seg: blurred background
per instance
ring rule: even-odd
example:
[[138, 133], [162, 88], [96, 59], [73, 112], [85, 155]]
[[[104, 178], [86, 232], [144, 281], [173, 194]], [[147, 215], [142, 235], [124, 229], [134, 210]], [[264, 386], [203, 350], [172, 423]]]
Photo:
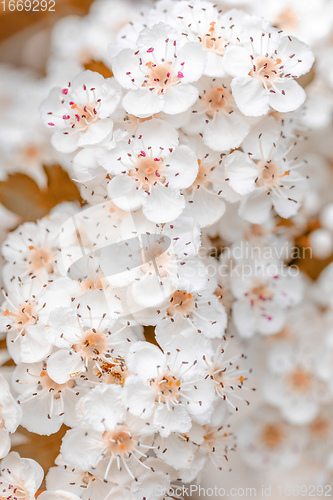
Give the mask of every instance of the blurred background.
[[[238, 488], [232, 496], [236, 498], [251, 497], [284, 498], [298, 496], [317, 498], [333, 495], [330, 489], [319, 492], [316, 488], [310, 496], [308, 490], [290, 491], [285, 489], [286, 485], [323, 484], [332, 485], [333, 467], [329, 457], [333, 449], [333, 408], [331, 403], [322, 408], [318, 419], [310, 430], [320, 441], [308, 437], [306, 452], [296, 467], [280, 467], [281, 463], [288, 460], [304, 437], [299, 427], [271, 427], [267, 436], [268, 448], [272, 448], [284, 432], [290, 434], [290, 448], [275, 462], [258, 467], [254, 473], [248, 462], [255, 459], [244, 451], [231, 454], [226, 470], [220, 471], [210, 468], [204, 471], [201, 485], [206, 488], [224, 488], [229, 493], [231, 488]], [[291, 0], [254, 0], [250, 1], [226, 2], [228, 6], [238, 4], [258, 13], [261, 7], [263, 15], [275, 19], [275, 24], [293, 29], [294, 15], [298, 8], [303, 12], [302, 22], [303, 38], [308, 35], [319, 59], [314, 68], [301, 82], [311, 98], [304, 124], [315, 126], [308, 146], [311, 154], [317, 155], [315, 165], [320, 180], [316, 186], [318, 197], [325, 184], [325, 203], [332, 203], [333, 196], [326, 193], [333, 190], [332, 173], [333, 157], [332, 134], [333, 84], [333, 18], [332, 11], [333, 1]], [[7, 231], [28, 220], [33, 220], [48, 213], [53, 206], [62, 201], [81, 200], [79, 192], [67, 173], [67, 164], [60, 166], [54, 157], [46, 161], [47, 155], [40, 161], [38, 140], [29, 142], [28, 147], [21, 151], [21, 145], [7, 151], [4, 145], [14, 134], [4, 112], [0, 119], [0, 148], [5, 154], [1, 155], [0, 176], [0, 237], [1, 243]], [[7, 66], [0, 67], [0, 106], [5, 108], [11, 98], [16, 101], [15, 89], [11, 92], [7, 85], [14, 85], [21, 77], [20, 73], [15, 74], [15, 67], [28, 70], [27, 80], [47, 76], [46, 67], [52, 44], [52, 30], [59, 19], [71, 15], [83, 17], [89, 12], [92, 0], [55, 0], [55, 12], [9, 11], [9, 0], [4, 0], [0, 5], [0, 63], [11, 66], [11, 79], [5, 76]], [[316, 201], [309, 199], [305, 210], [296, 221], [290, 222], [295, 243], [301, 248], [312, 246], [315, 250], [312, 257], [302, 259], [298, 264], [312, 284], [333, 259], [333, 237], [320, 218], [321, 209], [313, 205]], [[12, 437], [13, 448], [23, 456], [36, 459], [46, 471], [52, 466], [66, 428], [62, 428], [57, 434], [47, 437], [32, 434], [21, 428], [18, 434]], [[238, 421], [263, 422], [266, 418], [279, 421], [278, 411], [263, 405], [261, 392], [249, 394], [250, 406], [242, 402], [239, 414], [234, 420], [234, 426], [237, 430]], [[252, 366], [256, 365], [251, 378], [251, 386], [260, 387], [263, 361], [274, 343], [274, 339], [264, 339], [260, 337], [244, 348]], [[108, 70], [100, 60], [88, 57], [84, 63], [85, 69], [94, 69], [102, 73]], [[301, 314], [305, 324], [311, 322], [311, 313], [309, 318], [299, 310], [294, 318], [290, 318], [290, 324], [296, 324]], [[259, 430], [253, 425], [241, 432], [253, 435]], [[24, 110], [24, 128], [29, 129], [28, 111]], [[332, 316], [324, 317], [325, 305], [321, 304], [324, 323], [331, 322]], [[316, 328], [322, 328], [317, 321], [309, 335], [316, 335]], [[34, 162], [39, 162], [38, 170], [29, 169]], [[14, 149], [21, 154], [12, 162]], [[213, 491], [209, 498], [220, 498]], [[23, 98], [21, 94], [17, 99], [18, 107]], [[52, 69], [56, 73], [59, 69], [56, 64]], [[219, 246], [224, 242], [212, 240]], [[323, 45], [320, 34], [324, 37]]]

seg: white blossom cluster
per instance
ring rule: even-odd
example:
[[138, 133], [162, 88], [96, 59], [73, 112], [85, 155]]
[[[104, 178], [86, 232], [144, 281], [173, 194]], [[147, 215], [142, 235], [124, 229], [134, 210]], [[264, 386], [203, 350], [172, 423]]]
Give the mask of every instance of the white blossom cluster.
[[[0, 498], [33, 500], [44, 479], [41, 465], [11, 450], [11, 437], [20, 425], [31, 433], [48, 436], [67, 426], [55, 465], [48, 471], [40, 500], [160, 500], [171, 497], [175, 485], [204, 480], [205, 470], [228, 471], [230, 454], [257, 470], [284, 470], [313, 462], [321, 464], [325, 482], [333, 475], [332, 417], [333, 329], [333, 264], [327, 266], [314, 284], [296, 265], [297, 239], [304, 234], [316, 257], [329, 258], [333, 252], [331, 142], [333, 102], [333, 76], [326, 65], [332, 58], [333, 12], [325, 0], [309, 2], [307, 11], [299, 0], [244, 2], [229, 0], [222, 5], [204, 0], [159, 0], [153, 4], [114, 0], [97, 0], [86, 17], [69, 16], [55, 23], [45, 78], [3, 66], [0, 87], [7, 98], [0, 112], [1, 179], [14, 172], [28, 173], [42, 188], [46, 183], [43, 165], [60, 164], [78, 186], [83, 203], [61, 203], [35, 222], [23, 222], [1, 206], [2, 278], [4, 299], [0, 307], [0, 329], [8, 348], [1, 351], [0, 393]], [[323, 18], [316, 32], [309, 21], [318, 8]], [[252, 414], [247, 410], [255, 386], [258, 394]], [[236, 438], [232, 428], [239, 419]]]

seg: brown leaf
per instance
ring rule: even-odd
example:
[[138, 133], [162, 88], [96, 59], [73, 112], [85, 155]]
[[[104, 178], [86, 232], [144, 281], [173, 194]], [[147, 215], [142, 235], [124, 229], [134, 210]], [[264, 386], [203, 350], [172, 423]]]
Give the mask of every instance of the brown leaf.
[[70, 178], [67, 172], [59, 165], [43, 166], [47, 179], [47, 188], [41, 189], [34, 180], [25, 174], [21, 173], [17, 173], [9, 175], [6, 181], [0, 181], [0, 203], [14, 213], [22, 217], [23, 221], [34, 221], [48, 214], [53, 207], [62, 202], [67, 201], [82, 201], [77, 186]]

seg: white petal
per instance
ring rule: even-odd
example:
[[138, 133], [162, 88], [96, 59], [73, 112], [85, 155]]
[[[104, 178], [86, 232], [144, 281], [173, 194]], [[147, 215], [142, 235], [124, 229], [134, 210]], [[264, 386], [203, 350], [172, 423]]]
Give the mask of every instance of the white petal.
[[234, 77], [239, 76], [243, 76], [247, 75], [251, 71], [252, 65], [250, 54], [244, 47], [237, 47], [233, 45], [229, 45], [226, 50], [223, 57], [224, 61], [224, 66], [227, 73]]
[[192, 42], [188, 42], [181, 47], [177, 54], [177, 64], [175, 68], [175, 72], [181, 71], [185, 77], [182, 79], [182, 83], [189, 83], [197, 81], [202, 76], [203, 72], [206, 62], [206, 55], [205, 51], [203, 47], [200, 43]]
[[151, 148], [151, 152], [153, 156], [158, 158], [163, 157], [167, 157], [169, 154], [169, 149], [173, 149], [178, 146], [179, 140], [179, 133], [174, 127], [165, 121], [160, 119], [151, 119], [140, 124], [136, 132], [136, 137], [142, 136], [142, 147], [146, 152], [148, 148]]
[[124, 386], [125, 403], [128, 407], [130, 412], [134, 415], [138, 416], [142, 416], [142, 418], [146, 418], [150, 417], [155, 407], [155, 396], [154, 392], [150, 386], [143, 384], [141, 378], [131, 375], [126, 378]]
[[243, 219], [248, 221], [254, 224], [262, 224], [268, 219], [271, 209], [272, 199], [271, 201], [270, 196], [260, 189], [257, 189], [252, 193], [243, 201], [241, 203], [239, 207], [238, 213]]
[[215, 120], [209, 123], [204, 129], [203, 138], [206, 145], [215, 151], [224, 151], [236, 148], [240, 145], [250, 130], [250, 123], [236, 110], [231, 114], [220, 113]]
[[176, 434], [171, 434], [168, 438], [164, 439], [159, 436], [158, 435], [154, 443], [157, 448], [155, 452], [158, 457], [169, 465], [173, 467], [177, 470], [184, 469], [188, 468], [194, 456], [195, 451], [195, 447], [191, 441], [191, 440], [186, 441], [181, 437]]
[[111, 136], [113, 128], [113, 120], [109, 118], [106, 118], [102, 120], [98, 120], [90, 125], [88, 127], [86, 131], [80, 134], [78, 142], [78, 146], [80, 147], [88, 145], [94, 145], [100, 143], [106, 139]]
[[195, 154], [188, 146], [181, 145], [168, 157], [166, 171], [167, 180], [170, 186], [179, 189], [183, 189], [189, 187], [193, 183], [197, 176], [198, 172], [198, 162]]
[[255, 180], [258, 175], [258, 170], [255, 164], [248, 155], [239, 151], [235, 151], [228, 156], [225, 163], [226, 171], [226, 175], [229, 179], [229, 185], [233, 190], [242, 195], [246, 195], [252, 192], [256, 189], [256, 185]]
[[96, 467], [102, 456], [102, 446], [101, 439], [99, 434], [82, 428], [68, 430], [62, 441], [61, 452], [65, 461], [72, 466], [80, 470], [87, 470], [91, 467]]
[[4, 457], [9, 453], [11, 445], [11, 442], [9, 434], [5, 429], [0, 429], [0, 459]]
[[306, 94], [303, 88], [295, 81], [291, 79], [284, 79], [276, 84], [277, 91], [269, 93], [269, 103], [272, 107], [274, 109], [279, 112], [290, 112], [295, 110], [301, 106], [305, 102]]
[[47, 362], [47, 370], [50, 377], [57, 383], [61, 384], [66, 382], [79, 373], [84, 370], [84, 363], [79, 354], [72, 351], [64, 350], [59, 350], [50, 356]]
[[[112, 61], [112, 71], [116, 79], [121, 85], [123, 87], [127, 89], [135, 89], [141, 86], [144, 80], [144, 73], [140, 69], [139, 63], [139, 59], [134, 54], [133, 50], [129, 49], [123, 49]], [[136, 80], [133, 82], [132, 80]]]
[[232, 92], [237, 106], [242, 113], [247, 116], [256, 116], [254, 117], [265, 115], [269, 109], [269, 98], [268, 93], [259, 80], [255, 79], [250, 76], [235, 77], [231, 84]]
[[232, 308], [233, 316], [233, 320], [239, 333], [241, 337], [246, 338], [254, 337], [253, 336], [256, 332], [257, 323], [255, 314], [253, 312], [248, 302], [248, 301], [239, 300], [234, 303]]
[[145, 118], [153, 115], [158, 113], [164, 109], [165, 101], [166, 97], [155, 93], [151, 91], [147, 88], [141, 88], [137, 90], [131, 90], [127, 93], [123, 99], [123, 106], [125, 110], [129, 113], [134, 115], [140, 118]]
[[135, 280], [132, 285], [132, 294], [135, 301], [140, 305], [144, 307], [151, 307], [158, 306], [164, 302], [170, 296], [171, 292], [171, 288], [169, 280], [161, 278], [155, 274], [151, 275], [147, 275], [139, 280]]
[[282, 38], [278, 49], [279, 55], [281, 52], [281, 57], [284, 68], [284, 73], [286, 74], [291, 73], [292, 76], [298, 77], [308, 72], [311, 68], [314, 62], [314, 55], [310, 48], [306, 44], [294, 37], [286, 36]]
[[165, 104], [163, 108], [164, 113], [173, 115], [185, 112], [187, 110], [194, 104], [198, 97], [199, 93], [198, 89], [191, 85], [183, 84], [170, 88], [165, 95]]
[[153, 187], [149, 196], [144, 200], [143, 209], [144, 214], [150, 221], [158, 223], [164, 223], [172, 221], [178, 218], [185, 208], [185, 198], [178, 192], [170, 187], [166, 187], [162, 185], [158, 185]]
[[181, 405], [175, 406], [170, 405], [170, 411], [167, 406], [161, 403], [155, 412], [153, 421], [159, 432], [162, 437], [167, 437], [173, 432], [177, 432], [184, 433], [188, 432], [192, 425], [192, 420], [184, 406]]
[[70, 153], [74, 151], [79, 147], [78, 142], [80, 138], [80, 133], [78, 130], [71, 132], [65, 134], [61, 131], [57, 131], [52, 135], [51, 140], [52, 146], [58, 151], [64, 153]]
[[149, 380], [157, 377], [160, 372], [164, 370], [165, 366], [165, 358], [161, 350], [157, 347], [146, 342], [137, 342], [132, 348], [128, 356], [128, 366], [131, 372], [138, 375], [143, 380]]
[[132, 178], [125, 174], [123, 175], [118, 175], [111, 179], [107, 187], [108, 195], [115, 205], [121, 209], [125, 211], [131, 211], [136, 210], [141, 207], [145, 197], [144, 191], [139, 187], [137, 182]]

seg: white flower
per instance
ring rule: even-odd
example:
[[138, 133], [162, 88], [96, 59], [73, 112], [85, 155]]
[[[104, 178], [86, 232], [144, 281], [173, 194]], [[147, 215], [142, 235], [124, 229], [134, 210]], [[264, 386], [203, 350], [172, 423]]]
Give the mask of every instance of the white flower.
[[2, 374], [0, 374], [0, 459], [7, 455], [10, 450], [11, 443], [9, 433], [14, 433], [20, 423], [22, 416], [22, 411], [11, 394], [9, 386]]
[[299, 463], [302, 452], [306, 444], [307, 434], [305, 428], [293, 426], [285, 422], [277, 411], [269, 407], [260, 407], [252, 417], [243, 421], [237, 431], [236, 435], [239, 451], [243, 459], [251, 468], [259, 470], [282, 470], [289, 469], [295, 466]]
[[100, 151], [98, 156], [101, 164], [113, 176], [108, 185], [108, 195], [118, 208], [128, 211], [136, 210], [143, 206], [143, 212], [148, 219], [154, 222], [168, 222], [176, 219], [182, 212], [185, 206], [185, 200], [179, 191], [190, 186], [196, 178], [198, 171], [198, 163], [193, 151], [187, 146], [179, 144], [178, 132], [169, 124], [159, 119], [153, 119], [141, 124], [138, 128], [133, 138], [127, 137], [116, 143], [115, 148], [110, 151]]
[[21, 362], [15, 369], [13, 375], [13, 386], [18, 395], [18, 401], [23, 412], [22, 426], [31, 432], [43, 435], [49, 435], [58, 431], [63, 423], [67, 425], [73, 425], [75, 418], [74, 408], [79, 396], [84, 392], [73, 379], [60, 385], [53, 381], [48, 374], [46, 364], [43, 362], [26, 364]]
[[92, 467], [104, 466], [104, 472], [103, 477], [114, 482], [121, 480], [121, 470], [128, 474], [127, 480], [135, 478], [133, 468], [138, 463], [145, 469], [144, 460], [148, 451], [152, 448], [154, 427], [148, 422], [130, 414], [126, 403], [123, 399], [123, 389], [118, 385], [104, 385], [95, 387], [88, 395], [81, 399], [77, 411], [82, 423], [80, 427], [76, 427], [68, 431], [63, 439], [61, 450], [64, 459], [67, 463], [80, 470], [88, 470]]
[[[218, 346], [214, 355], [205, 354], [203, 358], [205, 362], [208, 375], [213, 382], [216, 394], [227, 404], [226, 409], [238, 411], [238, 403], [243, 401], [248, 405], [251, 403], [240, 394], [240, 390], [250, 390], [245, 384], [248, 380], [248, 376], [252, 370], [242, 366], [242, 362], [247, 357], [242, 353], [238, 353], [234, 355], [229, 354], [230, 348], [230, 344], [232, 337], [227, 340], [225, 336], [222, 341]], [[240, 344], [236, 347], [240, 350]]]
[[191, 109], [192, 114], [191, 119], [183, 128], [185, 132], [194, 134], [201, 133], [205, 144], [214, 151], [229, 151], [230, 149], [239, 147], [250, 130], [251, 121], [240, 112], [235, 103], [230, 86], [231, 78], [220, 79], [204, 77], [199, 80], [196, 86], [199, 90], [199, 94], [198, 99]]
[[[167, 303], [159, 307], [156, 314], [151, 317], [152, 321], [148, 324], [157, 324], [155, 335], [160, 339], [177, 335], [179, 331], [187, 329], [190, 324], [194, 330], [208, 338], [222, 338], [227, 325], [227, 317], [226, 312], [223, 306], [215, 292], [218, 287], [215, 279], [208, 279], [206, 287], [198, 292], [189, 293], [186, 289], [174, 291], [168, 299]], [[143, 313], [149, 317], [148, 310]]]
[[69, 306], [71, 302], [70, 297], [70, 290], [65, 286], [66, 280], [60, 278], [53, 283], [47, 283], [43, 284], [37, 280], [31, 279], [22, 285], [15, 279], [10, 282], [10, 292], [5, 294], [5, 300], [2, 304], [0, 310], [0, 323], [2, 330], [7, 329], [7, 346], [10, 354], [16, 363], [23, 362], [31, 363], [40, 361], [46, 357], [52, 351], [52, 336], [49, 329], [48, 320], [51, 310], [56, 311], [58, 307]]
[[295, 79], [309, 71], [314, 61], [314, 56], [308, 47], [297, 39], [290, 36], [284, 36], [267, 22], [258, 17], [253, 17], [243, 24], [239, 45], [231, 45], [225, 50], [224, 62], [227, 72], [234, 77], [231, 85], [233, 96], [240, 111], [246, 115], [253, 116], [260, 116], [266, 114], [271, 108], [281, 112], [293, 111], [305, 102], [305, 92]]
[[242, 30], [244, 21], [249, 16], [244, 12], [234, 9], [222, 13], [217, 4], [214, 5], [206, 1], [200, 1], [196, 0], [195, 2], [183, 1], [175, 2], [173, 14], [179, 25], [179, 30], [191, 40], [194, 40], [203, 47], [206, 52], [207, 60], [204, 71], [204, 74], [211, 77], [222, 77], [226, 76], [226, 70], [224, 62], [224, 56], [226, 48], [231, 44], [236, 42]]
[[301, 275], [292, 275], [287, 267], [277, 261], [260, 259], [238, 259], [231, 271], [231, 290], [236, 299], [232, 308], [234, 322], [239, 333], [243, 337], [251, 337], [257, 332], [268, 335], [280, 332], [285, 322], [287, 309], [298, 304], [302, 300], [304, 284]]
[[76, 312], [69, 310], [67, 314], [63, 314], [63, 321], [53, 327], [54, 335], [54, 345], [60, 349], [51, 354], [47, 361], [47, 371], [51, 378], [59, 384], [63, 384], [79, 374], [87, 371], [89, 367], [94, 367], [100, 372], [101, 366], [115, 360], [120, 367], [123, 363], [123, 357], [129, 349], [130, 343], [140, 338], [140, 331], [133, 330], [129, 327], [130, 323], [125, 323], [118, 322], [111, 317], [108, 308], [108, 304], [105, 300], [104, 294], [96, 289], [86, 293], [76, 304]]
[[297, 156], [290, 158], [290, 149], [281, 136], [281, 130], [273, 118], [269, 118], [253, 129], [242, 145], [243, 152], [237, 150], [230, 154], [225, 161], [226, 175], [230, 188], [239, 195], [241, 202], [238, 213], [242, 218], [256, 224], [261, 224], [267, 220], [272, 206], [280, 217], [289, 218], [296, 214], [305, 195], [307, 186], [306, 178], [298, 171], [303, 163]]
[[35, 494], [41, 484], [44, 474], [42, 467], [32, 459], [22, 458], [15, 452], [11, 452], [8, 456], [1, 461], [0, 489], [0, 493], [3, 498], [16, 500], [14, 499], [35, 500]]
[[199, 480], [202, 479], [202, 474], [205, 466], [211, 463], [219, 470], [229, 470], [228, 458], [230, 451], [235, 451], [235, 439], [234, 435], [230, 430], [230, 425], [225, 423], [227, 413], [225, 404], [222, 401], [215, 406], [209, 424], [202, 426], [194, 424], [188, 435], [190, 442], [196, 445], [196, 452], [192, 466], [194, 468], [199, 467]]
[[205, 64], [205, 50], [194, 42], [188, 42], [182, 37], [170, 26], [160, 23], [141, 31], [136, 42], [136, 49], [125, 48], [117, 56], [112, 59], [112, 70], [117, 81], [128, 91], [123, 100], [123, 106], [127, 112], [141, 118], [147, 117], [162, 111], [167, 114], [177, 114], [187, 110], [196, 100], [198, 96], [198, 90], [191, 84], [201, 78]]
[[310, 341], [305, 342], [299, 342], [293, 345], [286, 342], [281, 342], [270, 350], [267, 361], [269, 372], [263, 380], [263, 391], [265, 399], [271, 404], [279, 408], [284, 418], [289, 422], [297, 425], [306, 424], [314, 420], [320, 412], [321, 403], [329, 398], [328, 388], [325, 382], [320, 380], [316, 372], [316, 357], [318, 354]]
[[[168, 347], [168, 351], [164, 353], [155, 346], [140, 342], [133, 345], [128, 360], [128, 367], [134, 375], [126, 378], [124, 386], [126, 393], [126, 403], [133, 414], [148, 418], [153, 415], [153, 422], [159, 433], [163, 437], [169, 436], [171, 432], [188, 432], [192, 424], [192, 419], [201, 422], [207, 422], [211, 413], [214, 396], [213, 386], [209, 380], [205, 380], [205, 375], [201, 365], [195, 359], [195, 352], [186, 353], [181, 348], [177, 349]], [[181, 347], [181, 342], [174, 342], [177, 346]]]
[[68, 153], [74, 151], [80, 147], [96, 145], [111, 137], [113, 127], [112, 114], [120, 102], [121, 92], [117, 83], [114, 78], [105, 79], [98, 73], [90, 71], [85, 71], [74, 78], [67, 87], [62, 89], [58, 87], [53, 89], [46, 100], [41, 104], [41, 113], [44, 121], [50, 129], [56, 129], [52, 136], [52, 144], [57, 150]]
[[78, 209], [77, 205], [65, 204], [55, 209], [46, 217], [36, 222], [26, 222], [9, 234], [2, 246], [2, 254], [8, 263], [6, 272], [18, 276], [22, 282], [28, 280], [33, 276], [37, 277], [43, 284], [52, 276], [59, 275], [57, 260], [59, 257], [59, 233], [62, 222], [73, 215]]

